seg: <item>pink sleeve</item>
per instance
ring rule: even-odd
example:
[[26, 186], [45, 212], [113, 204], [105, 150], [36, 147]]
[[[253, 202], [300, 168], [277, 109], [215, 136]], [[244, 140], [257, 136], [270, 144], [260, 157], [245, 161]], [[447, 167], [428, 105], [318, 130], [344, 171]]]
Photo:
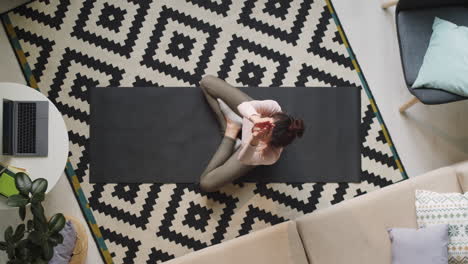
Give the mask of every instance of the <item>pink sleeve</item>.
[[269, 148], [263, 151], [256, 151], [256, 147], [249, 144], [244, 144], [241, 148], [239, 152], [238, 159], [241, 163], [249, 165], [270, 165], [275, 163], [279, 159], [282, 149], [280, 148]]
[[273, 100], [252, 100], [254, 101], [249, 101], [241, 103], [238, 107], [237, 107], [242, 116], [248, 119], [253, 115], [257, 114], [258, 115], [266, 116], [271, 115], [278, 112], [281, 112], [281, 108], [277, 102]]

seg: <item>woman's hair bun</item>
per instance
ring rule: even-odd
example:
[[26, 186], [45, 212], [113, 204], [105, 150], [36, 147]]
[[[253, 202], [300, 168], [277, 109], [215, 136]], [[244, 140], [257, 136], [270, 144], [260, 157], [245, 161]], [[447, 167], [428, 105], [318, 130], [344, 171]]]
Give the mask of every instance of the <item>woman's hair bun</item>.
[[296, 119], [289, 115], [282, 112], [273, 115], [272, 117], [275, 121], [271, 137], [269, 144], [276, 147], [284, 147], [290, 144], [298, 137], [302, 137], [305, 129], [304, 122], [302, 119]]
[[292, 119], [291, 122], [290, 127], [289, 125], [288, 130], [294, 133], [298, 137], [302, 137], [303, 134], [305, 129], [304, 125], [304, 121], [301, 119]]

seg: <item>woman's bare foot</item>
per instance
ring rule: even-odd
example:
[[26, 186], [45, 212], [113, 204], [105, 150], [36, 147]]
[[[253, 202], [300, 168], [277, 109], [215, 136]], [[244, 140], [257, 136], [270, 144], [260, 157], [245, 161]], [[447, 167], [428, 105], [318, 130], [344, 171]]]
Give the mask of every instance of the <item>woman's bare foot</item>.
[[217, 99], [218, 102], [221, 110], [224, 115], [226, 122], [225, 136], [234, 139], [236, 139], [242, 125], [242, 118], [237, 115], [229, 106], [220, 99]]
[[226, 118], [226, 125], [225, 136], [234, 139], [236, 139], [241, 127], [238, 123]]
[[225, 102], [218, 98], [217, 100], [221, 110], [227, 120], [229, 119], [232, 122], [237, 123], [240, 127], [242, 124], [242, 118], [233, 111]]

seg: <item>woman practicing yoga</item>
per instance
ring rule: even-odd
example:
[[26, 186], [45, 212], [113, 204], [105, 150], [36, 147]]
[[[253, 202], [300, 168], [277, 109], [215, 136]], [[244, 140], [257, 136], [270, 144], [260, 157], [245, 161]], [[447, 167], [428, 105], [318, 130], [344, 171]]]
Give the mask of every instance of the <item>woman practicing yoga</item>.
[[[203, 191], [210, 192], [214, 191], [242, 176], [257, 165], [270, 165], [275, 163], [279, 158], [284, 147], [288, 145], [297, 137], [302, 137], [304, 130], [304, 124], [302, 120], [294, 118], [282, 112], [281, 108], [277, 102], [272, 100], [254, 100], [238, 89], [216, 77], [207, 75], [199, 83], [208, 103], [214, 112], [224, 135], [222, 142], [205, 169], [200, 178], [200, 187]], [[242, 140], [236, 142], [238, 134], [242, 128]]]

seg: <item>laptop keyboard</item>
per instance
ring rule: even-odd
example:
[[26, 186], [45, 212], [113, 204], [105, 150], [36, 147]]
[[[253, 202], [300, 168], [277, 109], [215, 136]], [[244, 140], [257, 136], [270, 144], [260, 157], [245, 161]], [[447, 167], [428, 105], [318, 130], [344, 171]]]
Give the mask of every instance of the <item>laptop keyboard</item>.
[[36, 103], [18, 103], [18, 119], [17, 148], [17, 153], [35, 153], [36, 151]]

